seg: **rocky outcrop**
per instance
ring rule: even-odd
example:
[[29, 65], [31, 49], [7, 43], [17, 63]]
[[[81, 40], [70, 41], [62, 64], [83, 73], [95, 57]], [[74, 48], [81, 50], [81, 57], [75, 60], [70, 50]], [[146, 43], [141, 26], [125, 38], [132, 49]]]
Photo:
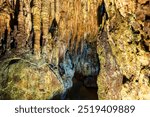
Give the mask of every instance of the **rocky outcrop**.
[[123, 80], [122, 89], [120, 94], [121, 98], [119, 99], [150, 99], [149, 94], [150, 90], [149, 85], [150, 69], [149, 71], [150, 65], [150, 61], [149, 44], [150, 46], [149, 40], [150, 34], [148, 30], [150, 29], [149, 24], [150, 24], [149, 19], [150, 14], [148, 9], [150, 4], [148, 0], [140, 1], [142, 0], [134, 1], [119, 1], [109, 0], [111, 1], [104, 0], [105, 2], [106, 10], [108, 15], [108, 19], [106, 22], [106, 30], [108, 37], [108, 41], [112, 50], [112, 53], [118, 65], [122, 75], [123, 75]]
[[12, 57], [8, 59], [6, 59], [2, 62], [0, 62], [0, 67], [1, 65], [0, 72], [0, 99], [26, 99], [31, 100], [36, 99], [40, 100], [47, 99], [51, 99], [54, 95], [62, 93], [64, 89], [63, 85], [57, 78], [57, 77], [54, 72], [50, 71], [48, 64], [43, 64], [43, 60], [37, 61], [36, 62], [31, 60], [31, 56], [30, 55], [30, 59], [17, 57]]

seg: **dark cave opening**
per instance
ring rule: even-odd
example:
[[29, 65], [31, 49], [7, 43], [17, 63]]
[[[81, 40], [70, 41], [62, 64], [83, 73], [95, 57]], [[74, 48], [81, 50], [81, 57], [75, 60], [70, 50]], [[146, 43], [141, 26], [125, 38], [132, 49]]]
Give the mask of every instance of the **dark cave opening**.
[[84, 85], [84, 82], [79, 80], [74, 77], [73, 80], [73, 86], [64, 93], [66, 94], [60, 94], [56, 95], [51, 99], [54, 100], [98, 100], [98, 96], [97, 93], [98, 89], [97, 85], [96, 87], [88, 87]]
[[[100, 69], [100, 64], [97, 52], [96, 43], [97, 42], [84, 42], [83, 47], [84, 48], [75, 54], [73, 50], [72, 52], [67, 51], [67, 54], [65, 54], [65, 59], [64, 57], [63, 63], [60, 64], [60, 66], [59, 70], [62, 77], [64, 73], [69, 79], [71, 78], [72, 80], [72, 85], [69, 86], [71, 86], [65, 93], [61, 95], [57, 95], [53, 97], [54, 101], [55, 99], [70, 100], [96, 100], [98, 99], [97, 90], [98, 90], [97, 83], [97, 77], [99, 73]], [[72, 78], [70, 77], [72, 76]]]
[[[98, 88], [97, 86], [93, 87], [87, 87], [84, 82], [85, 81], [82, 81], [76, 78], [76, 75], [73, 79], [73, 85], [71, 89], [69, 89], [67, 94], [65, 98], [67, 100], [98, 100], [98, 97], [97, 92]], [[96, 83], [95, 81], [94, 85]]]

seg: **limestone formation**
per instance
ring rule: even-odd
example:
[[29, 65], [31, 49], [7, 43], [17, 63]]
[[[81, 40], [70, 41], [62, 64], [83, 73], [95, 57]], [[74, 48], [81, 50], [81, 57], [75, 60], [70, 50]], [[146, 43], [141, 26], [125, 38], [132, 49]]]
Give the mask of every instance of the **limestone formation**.
[[150, 42], [150, 0], [0, 0], [0, 99], [47, 99], [51, 98], [55, 95], [60, 94], [64, 99], [65, 92], [69, 91], [74, 84], [74, 79], [83, 83], [83, 86], [88, 87], [98, 87], [97, 95], [99, 99], [150, 99]]

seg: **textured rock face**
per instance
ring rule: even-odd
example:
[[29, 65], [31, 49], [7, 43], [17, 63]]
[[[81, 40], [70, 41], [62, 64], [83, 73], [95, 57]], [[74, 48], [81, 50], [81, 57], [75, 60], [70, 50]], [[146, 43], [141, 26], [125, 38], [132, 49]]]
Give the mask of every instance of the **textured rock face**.
[[55, 74], [51, 71], [49, 69], [48, 65], [42, 65], [34, 63], [33, 62], [26, 59], [16, 58], [9, 58], [11, 59], [7, 59], [0, 63], [1, 68], [0, 69], [0, 99], [27, 99], [31, 100], [36, 99], [50, 99], [56, 94], [62, 93], [64, 89], [63, 86], [57, 78]]
[[149, 95], [150, 91], [149, 83], [150, 71], [150, 52], [149, 54], [150, 48], [150, 35], [149, 28], [150, 30], [149, 23], [150, 25], [149, 19], [150, 13], [148, 9], [150, 5], [149, 1], [145, 0], [141, 1], [142, 0], [134, 1], [128, 0], [116, 1], [112, 0], [108, 1], [106, 0], [105, 2], [108, 15], [108, 20], [106, 23], [108, 38], [109, 43], [112, 49], [112, 52], [123, 76], [123, 83], [121, 93], [121, 99], [150, 99]]

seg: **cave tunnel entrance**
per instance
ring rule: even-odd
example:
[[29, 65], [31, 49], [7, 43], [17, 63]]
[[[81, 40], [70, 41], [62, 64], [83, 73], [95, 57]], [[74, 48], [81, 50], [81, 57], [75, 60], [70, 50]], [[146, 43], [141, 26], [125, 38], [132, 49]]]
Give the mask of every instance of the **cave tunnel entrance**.
[[[75, 71], [72, 79], [72, 83], [73, 83], [72, 87], [68, 89], [62, 99], [60, 95], [59, 99], [58, 96], [56, 96], [52, 99], [72, 100], [96, 100], [98, 99], [97, 90], [98, 89], [97, 84], [97, 77], [99, 73], [100, 69], [100, 64], [97, 52], [97, 45], [96, 47], [97, 42], [96, 41], [92, 42], [89, 42], [85, 41], [84, 43], [83, 41], [83, 46], [82, 50], [80, 49], [78, 49], [77, 55], [74, 51], [68, 52], [71, 53], [66, 55], [70, 57], [65, 57], [67, 58], [63, 61], [66, 61], [65, 64], [66, 67], [71, 68], [72, 68], [73, 65]], [[71, 74], [69, 69], [68, 71], [67, 69], [66, 73], [67, 72], [66, 74]], [[73, 64], [69, 64], [68, 60], [70, 59], [72, 63]], [[66, 72], [64, 71], [66, 70], [59, 70], [62, 72]], [[79, 46], [80, 48], [80, 45]]]

